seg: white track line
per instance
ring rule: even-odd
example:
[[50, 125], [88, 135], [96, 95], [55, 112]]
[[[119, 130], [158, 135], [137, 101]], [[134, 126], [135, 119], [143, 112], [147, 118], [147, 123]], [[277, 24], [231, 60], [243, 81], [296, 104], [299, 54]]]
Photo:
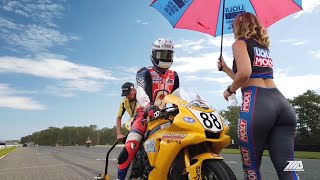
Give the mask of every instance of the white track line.
[[[95, 159], [98, 161], [105, 161], [105, 159]], [[108, 159], [111, 161], [117, 161], [117, 159]]]
[[235, 164], [239, 162], [234, 161], [227, 161], [226, 163], [231, 164]]

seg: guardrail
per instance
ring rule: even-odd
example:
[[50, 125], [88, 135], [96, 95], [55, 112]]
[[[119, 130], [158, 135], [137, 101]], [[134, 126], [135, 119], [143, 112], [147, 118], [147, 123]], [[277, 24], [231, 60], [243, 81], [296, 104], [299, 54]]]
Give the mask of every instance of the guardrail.
[[0, 149], [3, 149], [8, 148], [22, 146], [20, 145], [0, 145]]

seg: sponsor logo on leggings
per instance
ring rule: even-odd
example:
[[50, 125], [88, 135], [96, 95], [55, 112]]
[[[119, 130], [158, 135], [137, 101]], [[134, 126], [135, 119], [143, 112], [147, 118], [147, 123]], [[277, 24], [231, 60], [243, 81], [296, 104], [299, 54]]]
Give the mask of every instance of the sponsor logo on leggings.
[[251, 90], [249, 91], [245, 91], [243, 95], [242, 109], [240, 110], [243, 112], [249, 112], [250, 106], [251, 96], [252, 92]]
[[247, 121], [242, 119], [240, 119], [239, 126], [239, 139], [244, 142], [248, 143], [247, 128]]
[[257, 180], [258, 178], [256, 173], [255, 170], [244, 170], [246, 178], [245, 176], [245, 179], [250, 180]]
[[249, 167], [250, 167], [252, 166], [251, 162], [249, 149], [242, 147], [240, 147], [240, 149], [242, 156], [242, 160], [243, 164]]

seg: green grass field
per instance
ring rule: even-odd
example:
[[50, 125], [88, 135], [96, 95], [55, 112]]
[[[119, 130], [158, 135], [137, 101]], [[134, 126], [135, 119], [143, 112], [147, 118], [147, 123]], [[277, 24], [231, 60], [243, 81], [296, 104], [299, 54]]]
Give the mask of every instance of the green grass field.
[[17, 148], [18, 147], [9, 147], [11, 148], [0, 149], [0, 157], [2, 157], [2, 156], [11, 152]]
[[[320, 159], [320, 152], [311, 152], [299, 151], [295, 151], [295, 158], [313, 159]], [[238, 154], [241, 152], [237, 149], [223, 149], [222, 152], [224, 154]], [[268, 150], [265, 150], [263, 154], [265, 156], [269, 156], [269, 154]]]

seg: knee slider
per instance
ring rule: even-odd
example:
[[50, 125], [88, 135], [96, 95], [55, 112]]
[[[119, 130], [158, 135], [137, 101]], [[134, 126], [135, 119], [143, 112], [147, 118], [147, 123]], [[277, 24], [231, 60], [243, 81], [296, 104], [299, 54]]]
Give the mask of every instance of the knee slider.
[[118, 164], [121, 164], [125, 162], [128, 158], [128, 153], [126, 148], [124, 148], [121, 152], [118, 157]]

